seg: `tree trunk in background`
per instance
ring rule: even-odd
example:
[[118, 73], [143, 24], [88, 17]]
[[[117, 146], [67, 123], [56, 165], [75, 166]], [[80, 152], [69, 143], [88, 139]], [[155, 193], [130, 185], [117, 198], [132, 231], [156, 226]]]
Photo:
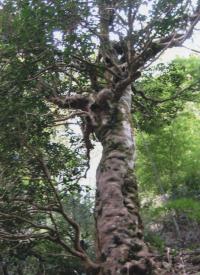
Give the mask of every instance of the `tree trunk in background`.
[[102, 268], [99, 274], [103, 275], [132, 274], [137, 275], [148, 274], [152, 274], [152, 265], [149, 259], [149, 250], [143, 239], [143, 233], [142, 224], [139, 213], [139, 206], [137, 184], [134, 175], [134, 161], [135, 147], [131, 122], [131, 89], [129, 86], [125, 91], [119, 103], [112, 104], [108, 110], [100, 113], [100, 119], [101, 123], [96, 130], [96, 134], [102, 144], [103, 148], [102, 158], [97, 171], [97, 183], [96, 204], [95, 215], [96, 219], [97, 241], [97, 252], [99, 260], [102, 264]]
[[9, 275], [7, 265], [6, 263], [0, 263], [0, 275]]
[[17, 275], [23, 275], [23, 270], [20, 264], [18, 264], [17, 271]]

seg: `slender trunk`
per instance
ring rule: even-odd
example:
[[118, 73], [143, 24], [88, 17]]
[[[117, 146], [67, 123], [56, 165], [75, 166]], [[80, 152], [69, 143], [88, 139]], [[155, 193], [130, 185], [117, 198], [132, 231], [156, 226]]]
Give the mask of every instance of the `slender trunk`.
[[45, 266], [39, 258], [39, 264], [38, 268], [37, 275], [45, 275]]
[[23, 270], [21, 265], [19, 264], [17, 268], [17, 274], [19, 275], [23, 275]]
[[9, 275], [7, 265], [6, 263], [1, 264], [3, 263], [0, 263], [0, 275]]
[[134, 160], [135, 148], [130, 114], [131, 106], [131, 90], [128, 86], [119, 102], [114, 104], [106, 111], [99, 112], [99, 119], [102, 123], [96, 128], [96, 134], [102, 144], [103, 148], [102, 158], [97, 171], [97, 180], [96, 207], [95, 211], [97, 236], [98, 236], [97, 245], [97, 252], [99, 260], [102, 264], [102, 268], [99, 274], [103, 275], [132, 274], [137, 275], [148, 274], [152, 274], [152, 267], [149, 250], [143, 239], [143, 231], [142, 224], [139, 213], [139, 206], [137, 184], [134, 175]]

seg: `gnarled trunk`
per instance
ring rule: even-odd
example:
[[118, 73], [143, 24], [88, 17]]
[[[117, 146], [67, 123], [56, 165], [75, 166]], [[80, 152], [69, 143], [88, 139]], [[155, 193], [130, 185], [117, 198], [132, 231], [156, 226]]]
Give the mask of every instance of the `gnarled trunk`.
[[101, 142], [103, 147], [103, 152], [101, 161], [97, 171], [97, 182], [96, 205], [95, 213], [96, 217], [96, 227], [98, 239], [97, 242], [97, 253], [102, 266], [100, 273], [102, 275], [133, 274], [137, 275], [146, 274], [152, 274], [152, 267], [149, 258], [149, 250], [143, 239], [142, 224], [139, 213], [139, 207], [137, 185], [134, 175], [134, 161], [135, 147], [130, 115], [131, 105], [131, 90], [129, 86], [124, 92], [123, 95], [118, 103], [111, 103], [108, 109], [100, 113], [99, 121], [101, 121], [96, 130], [96, 134]]

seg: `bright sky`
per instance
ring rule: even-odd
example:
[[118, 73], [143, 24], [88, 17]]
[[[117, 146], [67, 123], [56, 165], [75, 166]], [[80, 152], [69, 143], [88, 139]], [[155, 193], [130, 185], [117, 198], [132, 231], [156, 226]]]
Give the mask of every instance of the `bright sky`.
[[[162, 62], [167, 62], [165, 63], [172, 61], [174, 58], [179, 57], [188, 57], [191, 55], [195, 55], [200, 56], [200, 53], [199, 54], [192, 51], [183, 47], [179, 47], [175, 48], [169, 49], [158, 59]], [[185, 46], [191, 49], [196, 50], [200, 52], [200, 23], [196, 26], [196, 27], [194, 32], [191, 38], [185, 41], [184, 46]]]

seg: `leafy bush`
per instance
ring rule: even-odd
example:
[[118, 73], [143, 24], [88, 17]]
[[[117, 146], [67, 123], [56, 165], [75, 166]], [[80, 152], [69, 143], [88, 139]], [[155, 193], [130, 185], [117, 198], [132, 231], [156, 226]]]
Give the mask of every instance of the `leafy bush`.
[[149, 242], [151, 246], [155, 248], [160, 252], [162, 253], [163, 252], [165, 247], [165, 243], [163, 239], [158, 235], [156, 235], [156, 234], [152, 232], [146, 231], [144, 237], [146, 242]]
[[183, 213], [189, 218], [193, 220], [200, 221], [200, 202], [196, 200], [188, 198], [180, 198], [178, 199], [167, 202], [167, 203], [165, 206], [166, 209], [169, 210], [174, 210], [178, 212], [179, 213]]

